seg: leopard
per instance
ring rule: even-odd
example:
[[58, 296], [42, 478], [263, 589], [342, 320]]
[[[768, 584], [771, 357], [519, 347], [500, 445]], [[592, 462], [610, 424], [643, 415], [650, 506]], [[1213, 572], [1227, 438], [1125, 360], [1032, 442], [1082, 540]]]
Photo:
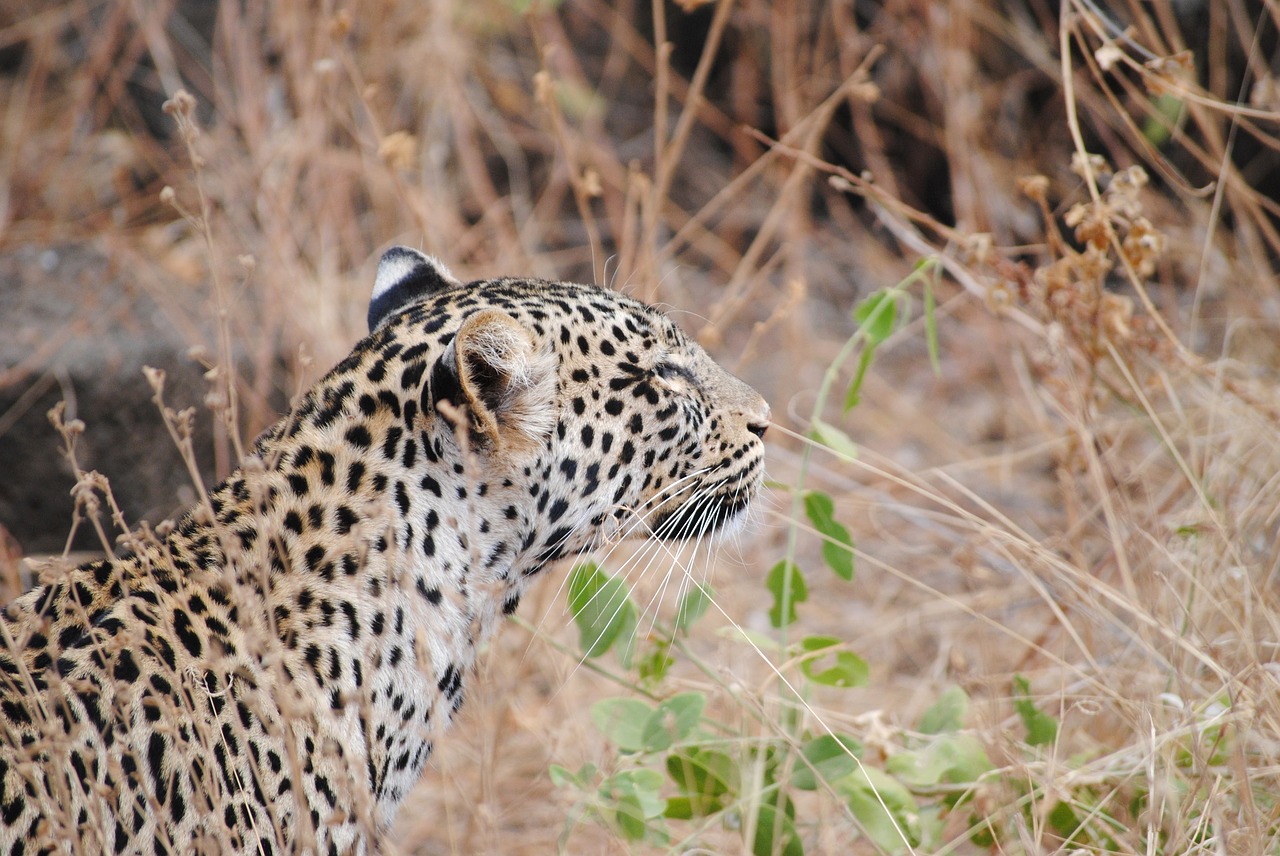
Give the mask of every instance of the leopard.
[[437, 257], [395, 246], [380, 256], [368, 309], [369, 334], [254, 441], [236, 469], [173, 523], [156, 525], [104, 559], [87, 563], [15, 599], [0, 614], [0, 854], [105, 853], [373, 854], [384, 851], [397, 809], [424, 773], [434, 747], [460, 710], [481, 650], [547, 569], [630, 536], [676, 544], [721, 537], [741, 526], [762, 486], [769, 406], [757, 392], [718, 364], [666, 314], [608, 287], [516, 277], [461, 282]]

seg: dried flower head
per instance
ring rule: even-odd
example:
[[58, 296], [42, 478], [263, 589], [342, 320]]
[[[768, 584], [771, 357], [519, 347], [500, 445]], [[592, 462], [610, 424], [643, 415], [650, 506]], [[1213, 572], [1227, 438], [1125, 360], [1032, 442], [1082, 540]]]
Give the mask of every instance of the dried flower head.
[[1040, 174], [1018, 177], [1016, 184], [1020, 192], [1037, 203], [1046, 204], [1048, 191], [1050, 184], [1048, 177]]
[[1133, 301], [1128, 297], [1107, 292], [1102, 295], [1099, 308], [1100, 326], [1103, 332], [1115, 338], [1122, 340], [1128, 339], [1132, 334]]
[[1105, 196], [1115, 213], [1130, 220], [1141, 215], [1142, 207], [1139, 196], [1141, 191], [1149, 182], [1148, 173], [1140, 166], [1135, 165], [1116, 172], [1107, 188]]
[[183, 89], [178, 89], [172, 97], [163, 103], [162, 108], [166, 114], [175, 116], [180, 120], [184, 118], [191, 118], [196, 105], [196, 100], [190, 93]]
[[1091, 176], [1096, 179], [1110, 174], [1110, 166], [1102, 155], [1076, 151], [1072, 153], [1071, 171], [1082, 178], [1087, 179]]
[[415, 162], [418, 149], [417, 138], [411, 133], [402, 130], [394, 132], [383, 138], [379, 145], [379, 156], [391, 169], [406, 170], [411, 169]]
[[1138, 217], [1131, 225], [1122, 242], [1122, 248], [1126, 258], [1137, 274], [1145, 280], [1154, 274], [1158, 262], [1164, 251], [1166, 243], [1165, 236], [1160, 232], [1145, 217]]

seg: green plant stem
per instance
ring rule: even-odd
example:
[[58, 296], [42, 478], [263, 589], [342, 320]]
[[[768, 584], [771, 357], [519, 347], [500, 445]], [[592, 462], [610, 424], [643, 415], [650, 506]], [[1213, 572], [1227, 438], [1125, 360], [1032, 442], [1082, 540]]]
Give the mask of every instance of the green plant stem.
[[[863, 322], [846, 341], [824, 372], [809, 417], [810, 426], [821, 420], [833, 387], [841, 374], [841, 370], [859, 346], [867, 341], [866, 328], [875, 324], [880, 314], [893, 301], [884, 301], [874, 314]], [[802, 451], [792, 494], [790, 520], [795, 521], [802, 519], [803, 511], [804, 490], [813, 450], [812, 445], [806, 444]], [[798, 537], [798, 527], [794, 522], [788, 529], [784, 559], [787, 563], [783, 584], [784, 616], [786, 613], [785, 604], [790, 602]], [[933, 275], [939, 262], [931, 258], [926, 259], [901, 281], [886, 290], [895, 300], [899, 294], [903, 294], [916, 282]], [[787, 643], [787, 629], [785, 625], [779, 629], [780, 642], [784, 651]], [[860, 367], [860, 373], [864, 373], [869, 365], [865, 365]]]

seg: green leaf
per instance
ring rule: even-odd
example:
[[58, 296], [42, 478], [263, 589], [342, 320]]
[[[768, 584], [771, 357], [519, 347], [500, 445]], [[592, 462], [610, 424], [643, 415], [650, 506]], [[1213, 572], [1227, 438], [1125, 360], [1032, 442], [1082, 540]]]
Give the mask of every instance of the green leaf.
[[[801, 670], [810, 680], [822, 685], [843, 688], [850, 688], [865, 685], [869, 678], [869, 665], [860, 656], [848, 651], [832, 651], [828, 653], [835, 661], [827, 660], [827, 655], [804, 658], [801, 662]], [[839, 638], [831, 636], [807, 636], [801, 642], [802, 650], [807, 653], [818, 652], [844, 644]], [[828, 664], [825, 668], [819, 668], [819, 664]]]
[[1153, 99], [1154, 113], [1147, 116], [1143, 123], [1142, 134], [1154, 147], [1163, 146], [1171, 137], [1172, 129], [1178, 126], [1182, 113], [1185, 109], [1186, 104], [1173, 93], [1164, 93]]
[[612, 793], [628, 793], [636, 796], [643, 809], [643, 817], [647, 819], [661, 816], [665, 808], [665, 800], [659, 794], [664, 781], [660, 772], [646, 768], [619, 772], [610, 778], [608, 785]]
[[800, 748], [804, 761], [797, 761], [792, 776], [792, 786], [802, 790], [816, 790], [820, 782], [832, 782], [847, 775], [857, 768], [857, 759], [862, 753], [862, 744], [848, 736], [827, 734], [810, 740]]
[[510, 9], [518, 14], [523, 15], [535, 10], [541, 12], [550, 12], [558, 8], [563, 2], [563, 0], [504, 0], [506, 6]]
[[819, 418], [814, 417], [810, 433], [811, 439], [821, 444], [848, 461], [855, 461], [859, 454], [857, 444], [842, 430], [830, 424]]
[[[761, 781], [766, 791], [779, 783], [778, 773], [783, 771], [788, 752], [779, 751], [779, 745], [768, 743], [761, 749], [753, 749], [753, 761], [758, 758], [763, 762], [763, 775]], [[789, 811], [793, 814], [792, 808], [788, 802]]]
[[1050, 826], [1058, 836], [1070, 841], [1080, 829], [1082, 825], [1073, 808], [1067, 802], [1059, 801], [1049, 813], [1048, 820]]
[[1026, 743], [1031, 746], [1047, 745], [1056, 742], [1058, 724], [1055, 718], [1038, 709], [1031, 697], [1029, 680], [1020, 675], [1015, 675], [1013, 679], [1013, 704], [1027, 732]]
[[638, 625], [638, 612], [626, 595], [625, 585], [619, 580], [610, 580], [619, 585], [619, 590], [626, 599], [623, 607], [618, 613], [617, 617], [613, 623], [617, 626], [613, 646], [620, 662], [625, 668], [630, 668], [639, 644]]
[[669, 754], [666, 759], [666, 772], [683, 794], [679, 797], [667, 801], [666, 817], [673, 818], [705, 817], [719, 812], [732, 802], [741, 782], [737, 765], [733, 758], [724, 752], [692, 746]]
[[655, 708], [640, 700], [622, 697], [602, 699], [591, 706], [592, 720], [600, 731], [621, 750], [627, 752], [637, 752], [643, 750], [645, 745], [644, 734]]
[[875, 344], [868, 343], [860, 353], [858, 365], [844, 401], [843, 412], [847, 413], [860, 403], [860, 391], [865, 380], [866, 375], [874, 358]]
[[926, 343], [931, 365], [936, 376], [941, 376], [941, 371], [936, 320], [936, 302], [933, 285], [937, 277], [937, 266], [932, 266], [934, 275], [925, 279], [923, 289], [924, 319]]
[[827, 494], [814, 490], [805, 492], [804, 503], [806, 514], [816, 529], [825, 536], [822, 546], [822, 553], [824, 560], [837, 575], [847, 581], [852, 580], [854, 573], [853, 541], [847, 529], [834, 518], [834, 502]]
[[627, 839], [634, 841], [644, 840], [647, 830], [647, 826], [645, 822], [643, 806], [634, 794], [622, 793], [613, 798], [615, 821], [619, 829]]
[[619, 772], [608, 779], [600, 788], [601, 800], [614, 807], [617, 825], [627, 838], [637, 841], [644, 839], [654, 832], [662, 833], [660, 826], [655, 828], [651, 821], [662, 816], [666, 808], [666, 800], [660, 796], [662, 777], [660, 773], [644, 768]]
[[735, 793], [739, 786], [740, 776], [736, 762], [730, 755], [721, 751], [692, 746], [667, 755], [666, 766], [668, 774], [682, 792], [691, 795], [713, 797]]
[[734, 642], [756, 648], [762, 651], [778, 651], [781, 647], [776, 639], [762, 633], [738, 626], [728, 626], [717, 629], [716, 635]]
[[695, 582], [679, 601], [676, 612], [675, 625], [678, 630], [686, 631], [708, 610], [715, 592], [710, 587]]
[[770, 611], [770, 620], [773, 627], [778, 628], [789, 625], [797, 620], [796, 604], [807, 600], [808, 594], [806, 582], [798, 567], [792, 562], [783, 559], [770, 570], [766, 580], [766, 586], [773, 595], [774, 604]]
[[591, 779], [595, 777], [597, 770], [594, 764], [586, 763], [575, 773], [560, 765], [552, 764], [549, 768], [550, 777], [554, 785], [561, 787], [568, 785], [573, 785], [581, 789], [587, 787]]
[[919, 813], [917, 805], [910, 792], [899, 782], [882, 771], [870, 766], [862, 766], [836, 784], [836, 789], [846, 798], [851, 812], [858, 821], [862, 830], [883, 852], [896, 853], [908, 850], [920, 842], [915, 820]]
[[984, 748], [976, 738], [967, 734], [948, 733], [935, 738], [919, 750], [899, 752], [886, 760], [885, 770], [910, 787], [926, 789], [942, 784], [972, 784], [993, 768]]
[[953, 685], [944, 690], [937, 701], [923, 713], [917, 730], [925, 734], [936, 734], [957, 731], [962, 728], [969, 701], [966, 693], [959, 687]]
[[608, 577], [595, 564], [585, 563], [573, 568], [568, 585], [568, 605], [579, 629], [581, 649], [587, 658], [599, 657], [617, 642], [624, 662], [629, 664], [630, 653], [634, 646], [636, 611], [629, 598], [625, 584], [620, 579]]
[[883, 343], [893, 332], [896, 324], [901, 294], [890, 290], [881, 290], [871, 294], [855, 307], [853, 315], [868, 342], [873, 346]]
[[690, 820], [695, 817], [703, 817], [714, 813], [720, 809], [707, 798], [701, 797], [678, 796], [667, 799], [664, 815], [667, 819], [684, 820]]
[[901, 303], [907, 298], [902, 291], [886, 289], [871, 294], [855, 307], [853, 315], [866, 342], [861, 352], [857, 368], [844, 402], [844, 412], [848, 412], [860, 402], [860, 392], [877, 347], [889, 338], [896, 327]]
[[660, 703], [646, 721], [642, 735], [643, 749], [650, 752], [663, 751], [669, 748], [675, 743], [687, 738], [700, 721], [705, 702], [705, 695], [697, 692], [687, 692], [675, 696]]
[[792, 818], [787, 812], [779, 813], [775, 806], [763, 802], [759, 807], [755, 837], [752, 850], [754, 856], [803, 856], [804, 849]]
[[637, 669], [640, 678], [652, 684], [659, 683], [665, 676], [674, 661], [669, 652], [671, 646], [667, 641], [658, 640], [652, 644], [647, 654], [637, 661]]

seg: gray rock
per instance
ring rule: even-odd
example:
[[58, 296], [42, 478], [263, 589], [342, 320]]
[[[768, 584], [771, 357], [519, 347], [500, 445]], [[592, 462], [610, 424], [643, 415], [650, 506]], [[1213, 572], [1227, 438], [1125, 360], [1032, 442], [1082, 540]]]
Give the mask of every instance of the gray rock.
[[[81, 466], [105, 474], [130, 526], [145, 518], [154, 523], [177, 512], [196, 497], [187, 470], [166, 429], [141, 368], [148, 364], [167, 372], [166, 402], [175, 409], [200, 404], [208, 388], [203, 368], [187, 355], [192, 345], [157, 303], [135, 285], [120, 265], [94, 245], [78, 244], [49, 247], [23, 247], [0, 257], [0, 522], [27, 552], [61, 552], [72, 520], [74, 476], [62, 450], [64, 444], [46, 416], [57, 401], [67, 400], [66, 419], [78, 418], [87, 425], [76, 450]], [[210, 414], [199, 406], [195, 446], [203, 478], [211, 485]], [[76, 549], [102, 549], [90, 526], [82, 526], [72, 546]], [[103, 523], [114, 538], [109, 518]]]

